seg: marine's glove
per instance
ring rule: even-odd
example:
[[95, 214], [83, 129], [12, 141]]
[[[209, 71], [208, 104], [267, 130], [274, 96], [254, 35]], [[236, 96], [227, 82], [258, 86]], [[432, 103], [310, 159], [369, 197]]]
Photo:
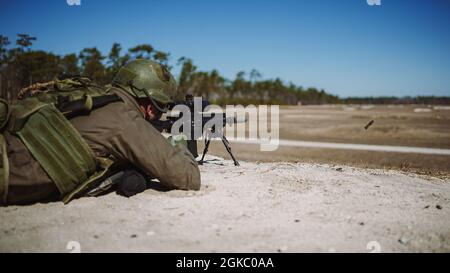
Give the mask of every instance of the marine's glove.
[[172, 135], [167, 138], [167, 139], [171, 145], [175, 147], [180, 146], [185, 147], [183, 148], [187, 149], [187, 136], [183, 134], [180, 134], [176, 135]]

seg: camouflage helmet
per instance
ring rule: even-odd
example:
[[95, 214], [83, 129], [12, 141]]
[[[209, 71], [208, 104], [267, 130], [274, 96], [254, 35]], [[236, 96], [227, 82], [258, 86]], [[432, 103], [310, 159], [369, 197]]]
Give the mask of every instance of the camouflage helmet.
[[144, 59], [138, 59], [133, 61], [132, 61], [120, 68], [113, 80], [113, 84], [120, 86], [126, 91], [136, 98], [149, 98], [158, 110], [166, 113], [168, 104], [173, 103], [176, 93], [176, 82], [172, 75], [167, 69], [167, 68], [157, 62]]

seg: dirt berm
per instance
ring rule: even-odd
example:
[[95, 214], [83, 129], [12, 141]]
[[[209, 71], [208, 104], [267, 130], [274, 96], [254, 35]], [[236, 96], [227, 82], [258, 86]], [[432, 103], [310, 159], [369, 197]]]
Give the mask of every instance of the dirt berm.
[[61, 203], [38, 204], [30, 206], [14, 206], [0, 208], [0, 252], [69, 252], [79, 250], [83, 252], [316, 252], [450, 252], [450, 181], [394, 171], [360, 169], [343, 166], [291, 163], [264, 163], [242, 162], [240, 167], [234, 167], [230, 161], [211, 156], [208, 162], [202, 167], [202, 189], [197, 192], [148, 190], [132, 198], [124, 198], [113, 193], [99, 198], [82, 198], [65, 205]]

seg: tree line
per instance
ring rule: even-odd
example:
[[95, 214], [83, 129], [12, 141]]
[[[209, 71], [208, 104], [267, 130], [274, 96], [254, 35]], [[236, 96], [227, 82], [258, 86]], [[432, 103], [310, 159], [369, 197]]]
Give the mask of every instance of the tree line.
[[397, 104], [414, 104], [435, 105], [450, 105], [450, 97], [442, 96], [427, 96], [405, 97], [393, 97], [395, 96], [388, 97], [383, 96], [379, 97], [352, 97], [341, 99], [341, 102], [345, 104], [390, 104], [388, 105]]
[[[114, 43], [106, 56], [95, 47], [85, 48], [78, 53], [59, 55], [41, 50], [33, 50], [32, 45], [38, 38], [25, 34], [18, 34], [13, 45], [7, 36], [0, 35], [0, 96], [9, 101], [14, 100], [21, 89], [34, 83], [47, 82], [57, 78], [78, 75], [85, 76], [102, 85], [109, 84], [120, 67], [133, 59], [142, 58], [157, 61], [167, 66], [168, 70], [173, 70], [172, 59], [170, 53], [156, 49], [149, 44], [141, 44], [124, 51], [120, 43]], [[290, 83], [286, 83], [279, 78], [271, 79], [263, 79], [261, 73], [254, 69], [247, 72], [241, 71], [237, 73], [234, 79], [226, 79], [215, 69], [211, 71], [200, 71], [191, 58], [182, 57], [177, 59], [174, 65], [180, 67], [177, 79], [179, 96], [188, 93], [208, 99], [213, 103], [221, 105], [232, 104], [272, 104], [287, 105], [310, 104], [361, 103], [388, 103], [399, 102], [399, 98], [351, 98], [343, 99], [313, 87], [306, 88]], [[413, 99], [413, 103], [425, 103], [432, 102], [436, 104], [444, 102], [450, 104], [449, 98], [419, 97]]]
[[[124, 51], [119, 43], [114, 43], [106, 56], [95, 47], [82, 49], [79, 53], [75, 53], [64, 55], [59, 55], [41, 50], [33, 50], [32, 45], [38, 38], [25, 34], [18, 34], [14, 46], [7, 37], [0, 34], [0, 96], [10, 101], [15, 99], [20, 89], [38, 82], [47, 82], [59, 77], [66, 77], [72, 75], [82, 75], [88, 77], [98, 84], [109, 84], [120, 67], [132, 59], [143, 58], [157, 61], [167, 66], [170, 71], [174, 68], [169, 64], [171, 58], [170, 54], [156, 49], [149, 44], [141, 44]], [[300, 102], [316, 104], [321, 103], [335, 103], [339, 101], [338, 97], [327, 94], [324, 90], [318, 90], [314, 88], [304, 89], [293, 84], [286, 84], [280, 79], [269, 80], [263, 79], [260, 73], [256, 69], [249, 72], [239, 72], [233, 80], [225, 79], [217, 70], [207, 71], [200, 71], [194, 64], [192, 59], [182, 57], [177, 60], [175, 65], [181, 67], [177, 81], [179, 86], [178, 91], [180, 95], [189, 92], [197, 96], [201, 96], [215, 103], [223, 105], [228, 104], [296, 104]]]

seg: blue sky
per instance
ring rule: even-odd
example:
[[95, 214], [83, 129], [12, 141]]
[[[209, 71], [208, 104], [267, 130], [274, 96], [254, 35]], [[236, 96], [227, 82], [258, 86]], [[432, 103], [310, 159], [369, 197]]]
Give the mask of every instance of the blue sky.
[[145, 1], [95, 0], [81, 0], [81, 6], [70, 6], [63, 0], [34, 1], [30, 0], [0, 0], [0, 33], [14, 40], [17, 33], [27, 33], [39, 38], [34, 47], [60, 54], [79, 52], [82, 48], [96, 46], [106, 55], [114, 42], [120, 43], [124, 49], [143, 43], [149, 43], [157, 49], [170, 52], [173, 65], [180, 56], [192, 58], [200, 70], [218, 69], [223, 76], [232, 79], [239, 70], [249, 71], [254, 68], [260, 71], [264, 78], [279, 78], [305, 87], [314, 86], [340, 96], [421, 95], [450, 95], [450, 0], [381, 0], [381, 6], [369, 6], [365, 0], [227, 0], [149, 0]]

